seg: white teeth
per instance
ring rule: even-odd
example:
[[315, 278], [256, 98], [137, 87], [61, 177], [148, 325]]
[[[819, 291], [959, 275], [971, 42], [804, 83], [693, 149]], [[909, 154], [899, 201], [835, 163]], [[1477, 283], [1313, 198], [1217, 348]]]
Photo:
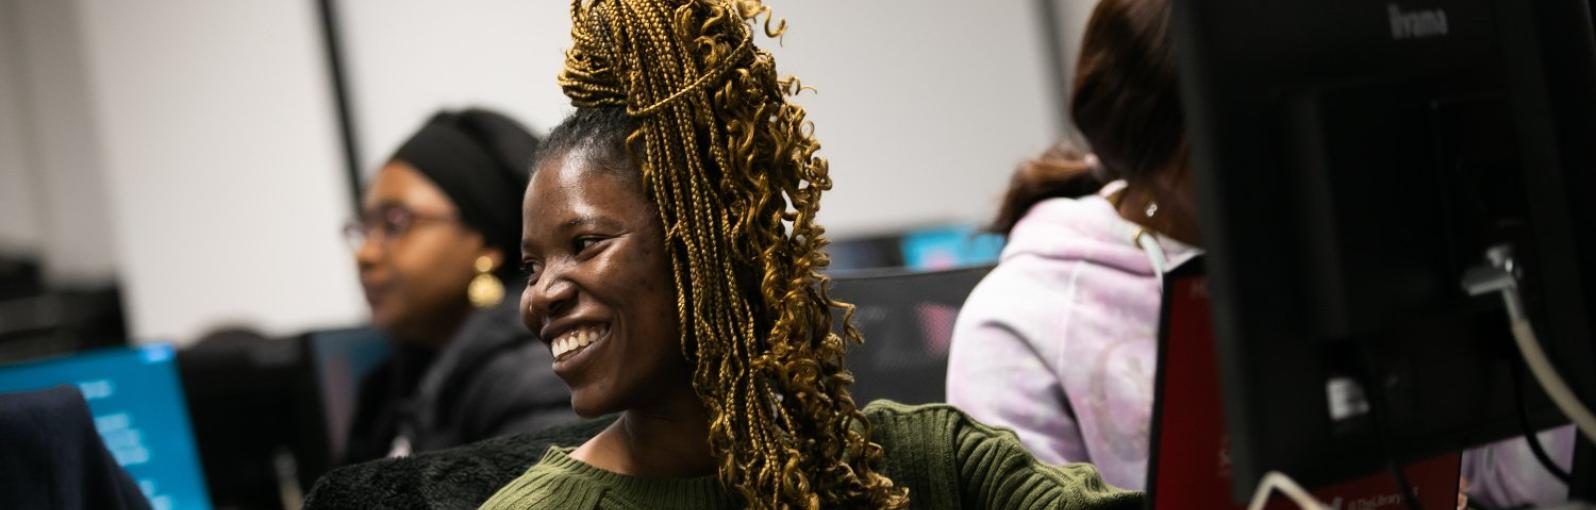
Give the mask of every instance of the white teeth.
[[551, 350], [555, 359], [559, 360], [596, 342], [607, 329], [600, 327], [586, 327], [566, 332], [551, 342]]

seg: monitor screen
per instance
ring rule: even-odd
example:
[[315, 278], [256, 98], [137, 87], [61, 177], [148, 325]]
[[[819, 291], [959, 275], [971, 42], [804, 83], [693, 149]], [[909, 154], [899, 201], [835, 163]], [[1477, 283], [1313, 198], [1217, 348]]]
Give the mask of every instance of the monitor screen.
[[[1596, 104], [1588, 98], [1596, 79], [1596, 50], [1576, 0], [1451, 0], [1396, 2], [1210, 0], [1171, 3], [1189, 160], [1209, 281], [1234, 497], [1245, 500], [1264, 473], [1277, 470], [1308, 486], [1325, 485], [1568, 422], [1536, 391], [1514, 392], [1510, 374], [1520, 360], [1501, 295], [1474, 295], [1463, 277], [1511, 254], [1510, 267], [1536, 334], [1559, 371], [1587, 403], [1596, 397], [1596, 355], [1589, 303], [1596, 303], [1596, 231], [1588, 228], [1590, 161], [1596, 161]], [[1528, 409], [1525, 427], [1517, 420], [1521, 402]]]
[[[856, 305], [852, 322], [866, 340], [862, 345], [850, 346], [846, 363], [856, 380], [851, 392], [856, 402], [886, 399], [911, 404], [944, 402], [949, 350], [956, 318], [969, 293], [993, 266], [977, 266], [962, 269], [939, 271], [868, 271], [841, 273], [833, 276], [832, 298]], [[834, 321], [841, 321], [841, 311], [833, 313]]]
[[347, 444], [347, 435], [351, 427], [362, 381], [389, 356], [388, 337], [370, 327], [318, 332], [308, 335], [308, 346], [314, 365], [330, 457], [341, 461]]
[[139, 347], [103, 350], [78, 355], [0, 367], [0, 393], [27, 391], [67, 384], [78, 386], [87, 402], [99, 433], [107, 448], [149, 499], [154, 510], [207, 510], [210, 506], [174, 361], [174, 350], [170, 345], [158, 344]]

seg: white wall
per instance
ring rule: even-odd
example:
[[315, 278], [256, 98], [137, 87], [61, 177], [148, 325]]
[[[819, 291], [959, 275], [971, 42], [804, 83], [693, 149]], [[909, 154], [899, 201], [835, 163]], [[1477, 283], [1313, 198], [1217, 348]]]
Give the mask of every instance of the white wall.
[[358, 322], [365, 316], [350, 255], [338, 237], [338, 227], [349, 215], [348, 191], [342, 176], [335, 119], [313, 2], [214, 2], [206, 0], [152, 0], [129, 2], [80, 1], [88, 85], [101, 142], [121, 270], [133, 333], [142, 340], [187, 340], [224, 323], [254, 326], [273, 334]]
[[[216, 326], [245, 324], [276, 334], [357, 323], [365, 319], [350, 256], [336, 232], [351, 212], [314, 2], [214, 2], [202, 0], [95, 1], [0, 0], [0, 27], [23, 27], [0, 32], [0, 100], [0, 238], [43, 244], [54, 273], [104, 276], [113, 270], [123, 283], [133, 333], [142, 340], [188, 340]], [[782, 72], [795, 74], [820, 91], [798, 99], [812, 114], [839, 187], [827, 200], [822, 219], [838, 237], [944, 222], [977, 222], [988, 218], [1013, 166], [1050, 143], [1054, 130], [1035, 6], [1030, 1], [972, 2], [965, 0], [770, 0], [773, 9], [792, 24], [784, 47], [776, 48]], [[344, 1], [338, 3], [364, 170], [370, 171], [435, 108], [477, 105], [504, 110], [544, 132], [570, 111], [555, 82], [569, 38], [568, 1], [478, 0], [467, 3], [420, 0]]]
[[22, 73], [20, 59], [22, 52], [15, 2], [11, 0], [0, 0], [0, 254], [19, 254], [35, 255], [42, 251], [43, 234], [33, 198], [33, 176], [24, 151], [29, 144], [25, 139], [28, 123], [23, 110]]
[[[1062, 82], [1066, 88], [1072, 87], [1076, 76], [1075, 71], [1081, 49], [1083, 35], [1088, 21], [1097, 4], [1097, 0], [1066, 0], [1055, 3], [1055, 22], [1063, 31], [1063, 52]], [[1082, 143], [1071, 121], [1068, 125], [1060, 126], [1060, 131], [1070, 131], [1069, 135], [1075, 143]]]
[[[861, 234], [943, 222], [980, 222], [989, 218], [1014, 166], [1047, 146], [1055, 131], [1044, 73], [1040, 31], [1031, 1], [973, 2], [966, 0], [769, 0], [768, 4], [791, 24], [784, 48], [762, 38], [759, 43], [776, 51], [781, 72], [796, 75], [820, 92], [799, 97], [815, 122], [838, 187], [826, 200], [821, 218], [835, 236]], [[569, 43], [569, 3], [564, 1], [477, 0], [466, 5], [424, 0], [340, 1], [350, 78], [366, 169], [375, 168], [434, 108], [477, 104], [500, 108], [545, 132], [571, 110], [554, 81]]]
[[[20, 236], [43, 260], [46, 279], [57, 285], [99, 284], [112, 280], [116, 265], [105, 191], [97, 143], [85, 85], [81, 36], [73, 2], [6, 1], [9, 25], [0, 34], [6, 46], [3, 75], [5, 92], [0, 93], [0, 108], [7, 120], [0, 121], [0, 162], [5, 202], [13, 200], [30, 211], [5, 221], [11, 232], [32, 228], [31, 236]], [[16, 209], [8, 204], [0, 210]]]
[[776, 0], [768, 3], [790, 23], [784, 46], [775, 50], [780, 73], [796, 75], [819, 92], [800, 96], [799, 102], [809, 110], [837, 186], [825, 200], [820, 219], [837, 236], [948, 222], [982, 222], [990, 220], [1015, 165], [1043, 150], [1055, 136], [1054, 115], [1045, 80], [1042, 39], [1031, 1], [907, 0], [879, 1], [819, 0]]
[[443, 2], [423, 0], [344, 1], [337, 2], [358, 139], [363, 155], [363, 170], [370, 174], [437, 109], [482, 106], [500, 110], [529, 125], [537, 133], [546, 133], [571, 111], [554, 79], [562, 66], [570, 32], [569, 3], [558, 0], [476, 0], [469, 2]]

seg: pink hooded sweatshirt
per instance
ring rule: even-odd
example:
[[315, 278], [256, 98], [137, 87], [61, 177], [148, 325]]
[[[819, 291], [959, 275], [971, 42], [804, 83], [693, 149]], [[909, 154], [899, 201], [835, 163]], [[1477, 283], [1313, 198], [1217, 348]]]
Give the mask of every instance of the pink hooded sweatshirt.
[[[1156, 342], [1161, 285], [1148, 254], [1131, 242], [1138, 226], [1123, 219], [1106, 199], [1096, 195], [1077, 199], [1054, 198], [1037, 203], [1014, 227], [997, 267], [973, 290], [960, 312], [953, 335], [947, 381], [948, 401], [984, 423], [1013, 429], [1038, 459], [1049, 463], [1093, 462], [1109, 484], [1128, 489], [1143, 490], [1147, 464], [1157, 346]], [[1165, 238], [1159, 242], [1171, 267], [1195, 255], [1197, 250]]]
[[[1055, 198], [1035, 204], [1014, 228], [997, 267], [970, 293], [955, 324], [946, 383], [948, 401], [984, 423], [1012, 429], [1039, 460], [1050, 463], [1091, 462], [1111, 485], [1137, 491], [1145, 488], [1156, 367], [1158, 318], [1161, 302], [1161, 283], [1149, 255], [1131, 241], [1140, 227], [1122, 218], [1106, 198], [1094, 195], [1077, 199]], [[1475, 495], [1501, 506], [1531, 502], [1544, 503], [1566, 499], [1566, 492], [1531, 457], [1522, 440], [1511, 440], [1466, 452], [1464, 469]], [[1567, 427], [1541, 434], [1546, 447], [1566, 469], [1571, 460], [1574, 431]], [[1199, 250], [1168, 239], [1158, 238], [1168, 270], [1198, 254]]]

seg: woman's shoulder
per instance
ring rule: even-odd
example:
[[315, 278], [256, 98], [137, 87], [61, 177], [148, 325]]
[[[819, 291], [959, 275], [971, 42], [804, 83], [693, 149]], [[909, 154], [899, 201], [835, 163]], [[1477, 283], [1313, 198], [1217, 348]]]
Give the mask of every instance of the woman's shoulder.
[[1010, 233], [999, 262], [971, 292], [965, 304], [972, 315], [985, 315], [1000, 320], [1055, 323], [1059, 305], [1066, 296], [1116, 289], [1129, 282], [1155, 281], [1146, 254], [1131, 241], [1137, 227], [1119, 216], [1105, 199], [1096, 195], [1077, 199], [1055, 198], [1038, 203]]
[[1102, 196], [1093, 195], [1079, 198], [1054, 198], [1042, 201], [1032, 207], [1010, 232], [1001, 257], [1000, 268], [1006, 263], [1024, 260], [1028, 269], [1068, 266], [1081, 262], [1117, 271], [1151, 275], [1147, 257], [1131, 239], [1141, 227], [1123, 218], [1112, 204]]
[[503, 508], [531, 509], [542, 508], [596, 508], [596, 502], [607, 487], [585, 471], [593, 469], [582, 464], [569, 456], [570, 447], [551, 447], [543, 455], [540, 460], [520, 474], [496, 489], [479, 508], [491, 510]]
[[306, 509], [440, 507], [451, 508], [474, 508], [539, 461], [551, 446], [576, 446], [595, 435], [614, 421], [613, 415], [532, 433], [495, 438], [459, 447], [400, 458], [379, 460], [335, 469], [319, 479], [304, 503]]
[[581, 508], [658, 508], [685, 509], [740, 508], [736, 495], [726, 492], [715, 475], [686, 478], [644, 478], [607, 471], [577, 459], [570, 454], [575, 448], [549, 448], [538, 463], [500, 489], [480, 507], [484, 510], [533, 509], [550, 508], [568, 509]]

